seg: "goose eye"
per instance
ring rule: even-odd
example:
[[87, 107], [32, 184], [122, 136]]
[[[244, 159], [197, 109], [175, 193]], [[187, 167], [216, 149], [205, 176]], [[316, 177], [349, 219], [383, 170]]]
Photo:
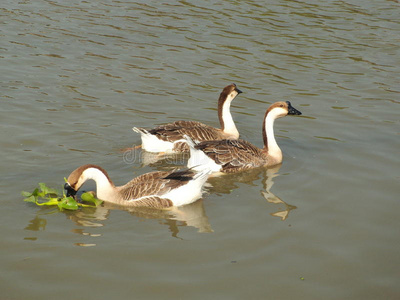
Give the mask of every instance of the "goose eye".
[[283, 104], [281, 104], [280, 107], [283, 107]]

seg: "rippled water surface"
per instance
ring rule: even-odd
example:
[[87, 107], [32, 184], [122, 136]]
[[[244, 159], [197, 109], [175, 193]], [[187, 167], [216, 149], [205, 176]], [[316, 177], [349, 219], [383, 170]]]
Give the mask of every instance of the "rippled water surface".
[[[266, 3], [251, 1], [81, 1], [5, 1], [1, 5], [0, 74], [1, 96], [0, 112], [1, 228], [0, 287], [2, 299], [170, 299], [174, 298], [201, 299], [400, 299], [399, 272], [400, 265], [399, 216], [399, 110], [400, 98], [399, 3], [395, 1], [274, 1]], [[280, 119], [274, 124], [277, 140], [284, 153], [284, 163], [280, 167], [209, 179], [203, 199], [193, 204], [166, 212], [143, 210], [127, 211], [108, 206], [65, 213], [23, 202], [19, 192], [33, 190], [39, 181], [60, 188], [65, 177], [80, 164], [95, 163], [105, 168], [117, 185], [148, 171], [172, 168], [185, 163], [182, 157], [148, 164], [151, 159], [138, 150], [123, 150], [141, 143], [139, 136], [130, 129], [134, 126], [149, 127], [177, 120], [196, 120], [218, 127], [216, 104], [221, 88], [233, 82], [243, 91], [233, 102], [232, 113], [243, 138], [261, 147], [261, 124], [265, 109], [276, 100], [290, 100], [304, 115]], [[89, 183], [84, 188], [93, 189], [95, 184]]]

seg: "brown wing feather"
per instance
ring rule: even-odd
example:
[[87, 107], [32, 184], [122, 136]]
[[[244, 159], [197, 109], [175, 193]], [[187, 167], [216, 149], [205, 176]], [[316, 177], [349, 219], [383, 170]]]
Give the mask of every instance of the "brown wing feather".
[[223, 138], [223, 134], [221, 130], [213, 127], [207, 126], [199, 126], [195, 127], [182, 127], [179, 131], [179, 132], [182, 136], [185, 135], [189, 136], [193, 141], [198, 142], [214, 140], [222, 139]]
[[137, 177], [132, 180], [123, 186], [118, 187], [121, 199], [127, 201], [131, 201], [139, 198], [146, 197], [150, 197], [140, 200], [135, 201], [149, 201], [151, 200], [146, 200], [152, 197], [158, 198], [162, 198], [162, 195], [185, 184], [192, 179], [195, 173], [189, 169], [184, 171], [162, 171], [147, 173]]
[[[187, 135], [197, 142], [220, 139], [223, 137], [221, 130], [204, 124], [199, 122], [191, 121], [175, 121], [175, 122], [159, 126], [155, 128], [148, 131], [151, 134], [156, 135], [159, 139], [170, 142], [173, 142], [185, 138], [182, 136]], [[188, 150], [187, 145], [185, 150]]]
[[184, 121], [180, 120], [182, 121], [176, 121], [169, 124], [179, 127], [209, 127], [209, 126], [200, 122], [194, 121]]
[[196, 149], [202, 150], [205, 154], [215, 161], [217, 164], [222, 165], [222, 171], [228, 173], [235, 172], [247, 169], [259, 167], [265, 165], [268, 160], [262, 150], [250, 143], [244, 140], [224, 140], [203, 142], [196, 145]]
[[130, 202], [131, 206], [140, 207], [147, 207], [159, 209], [168, 208], [173, 206], [173, 204], [171, 200], [164, 198], [153, 196], [155, 197], [149, 197], [144, 199], [133, 201]]
[[172, 172], [170, 171], [158, 171], [154, 172], [151, 172], [143, 174], [137, 177], [136, 177], [123, 186], [126, 187], [131, 186], [136, 184], [140, 184], [149, 180], [156, 180], [154, 179], [162, 178], [167, 176]]

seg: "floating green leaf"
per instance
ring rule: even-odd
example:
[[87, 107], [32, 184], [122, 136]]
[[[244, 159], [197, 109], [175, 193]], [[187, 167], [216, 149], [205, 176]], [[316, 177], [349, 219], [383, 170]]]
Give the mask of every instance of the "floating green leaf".
[[49, 198], [49, 200], [45, 202], [42, 202], [36, 201], [36, 204], [41, 206], [44, 205], [57, 205], [59, 201], [58, 198]]
[[97, 207], [97, 206], [101, 205], [102, 201], [96, 198], [93, 193], [89, 192], [86, 192], [81, 195], [81, 200], [92, 203]]
[[26, 192], [27, 191], [23, 191], [21, 192], [22, 196], [23, 196], [27, 198], [32, 196], [32, 193]]
[[61, 210], [65, 209], [68, 210], [76, 210], [80, 207], [96, 207], [100, 205], [102, 201], [94, 197], [94, 195], [90, 192], [82, 194], [82, 200], [90, 204], [85, 204], [78, 202], [72, 197], [67, 197], [64, 192], [60, 198], [56, 189], [49, 188], [43, 183], [39, 183], [39, 189], [37, 188], [31, 193], [25, 191], [21, 192], [22, 196], [25, 197], [24, 201], [34, 203], [40, 206], [57, 206]]
[[32, 192], [32, 196], [37, 197], [38, 197], [39, 193], [39, 189], [37, 188]]
[[57, 195], [57, 191], [55, 189], [49, 188], [43, 183], [39, 183], [39, 186], [41, 190], [44, 195], [50, 194], [54, 194]]
[[29, 202], [35, 203], [36, 201], [36, 197], [32, 195], [30, 195], [30, 196], [25, 198], [24, 201]]
[[61, 211], [63, 209], [72, 210], [76, 210], [80, 207], [79, 206], [75, 199], [71, 197], [64, 197], [66, 198], [62, 198], [60, 202], [59, 200], [57, 204]]

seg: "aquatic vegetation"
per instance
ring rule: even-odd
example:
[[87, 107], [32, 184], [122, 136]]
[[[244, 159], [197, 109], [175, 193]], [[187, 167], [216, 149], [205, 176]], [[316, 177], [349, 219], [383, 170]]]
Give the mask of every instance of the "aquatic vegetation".
[[86, 192], [81, 195], [81, 201], [86, 202], [84, 203], [78, 201], [72, 197], [67, 197], [63, 191], [62, 196], [58, 196], [57, 190], [48, 187], [43, 183], [39, 183], [39, 188], [36, 188], [32, 193], [23, 191], [21, 194], [25, 197], [24, 201], [34, 203], [40, 206], [53, 206], [57, 205], [60, 210], [76, 210], [82, 207], [96, 207], [100, 205], [103, 201], [95, 198], [93, 194], [89, 192]]

